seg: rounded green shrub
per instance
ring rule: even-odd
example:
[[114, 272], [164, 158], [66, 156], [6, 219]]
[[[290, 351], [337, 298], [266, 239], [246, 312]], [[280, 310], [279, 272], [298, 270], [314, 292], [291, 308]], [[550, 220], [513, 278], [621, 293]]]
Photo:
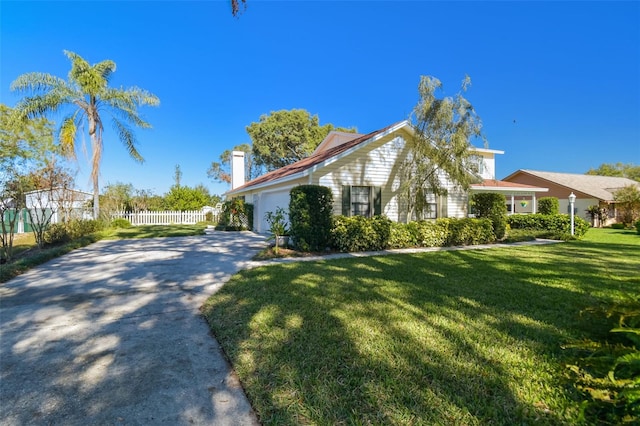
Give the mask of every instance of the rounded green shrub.
[[500, 240], [505, 237], [507, 226], [507, 220], [506, 199], [503, 194], [491, 193], [479, 193], [472, 196], [472, 203], [473, 209], [477, 218], [486, 218], [491, 220], [494, 235], [496, 239]]
[[554, 197], [541, 197], [538, 201], [538, 214], [551, 215], [559, 214], [559, 203], [558, 198]]
[[333, 196], [331, 190], [327, 187], [316, 185], [301, 185], [293, 188], [290, 192], [289, 217], [290, 227], [290, 234], [297, 249], [304, 251], [324, 251], [330, 244], [333, 210]]
[[44, 242], [47, 244], [56, 244], [69, 242], [72, 239], [64, 223], [55, 223], [49, 225], [44, 233]]

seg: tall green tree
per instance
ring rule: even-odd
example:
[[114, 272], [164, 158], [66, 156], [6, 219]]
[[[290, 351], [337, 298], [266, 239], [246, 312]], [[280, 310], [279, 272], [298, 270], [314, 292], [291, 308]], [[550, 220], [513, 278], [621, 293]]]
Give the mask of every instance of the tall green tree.
[[356, 128], [337, 128], [330, 124], [320, 125], [318, 115], [313, 116], [307, 111], [303, 109], [273, 111], [268, 115], [262, 115], [258, 122], [251, 123], [246, 129], [251, 138], [253, 158], [257, 167], [264, 167], [268, 172], [295, 162], [310, 155], [331, 130], [350, 132], [356, 132]]
[[91, 175], [94, 193], [94, 218], [99, 217], [99, 174], [103, 148], [103, 135], [105, 118], [110, 116], [115, 132], [134, 160], [143, 162], [143, 158], [136, 148], [137, 141], [131, 126], [150, 128], [150, 124], [141, 118], [137, 108], [144, 105], [155, 106], [159, 105], [159, 99], [151, 93], [138, 87], [114, 88], [109, 86], [110, 80], [116, 69], [116, 64], [110, 59], [91, 65], [78, 54], [68, 51], [63, 51], [71, 62], [71, 69], [67, 80], [45, 73], [35, 72], [21, 75], [11, 85], [12, 90], [28, 94], [15, 106], [21, 118], [33, 118], [71, 108], [71, 112], [65, 115], [59, 128], [59, 143], [65, 155], [75, 158], [76, 142], [85, 125], [91, 140], [92, 164]]
[[101, 199], [102, 212], [108, 214], [118, 212], [129, 211], [133, 211], [133, 198], [135, 189], [131, 183], [116, 182], [107, 184], [103, 191]]
[[632, 163], [624, 163], [619, 162], [615, 163], [604, 163], [595, 169], [591, 168], [585, 173], [588, 175], [595, 175], [606, 176], [623, 177], [640, 182], [640, 165], [636, 165]]
[[471, 184], [479, 179], [477, 172], [477, 158], [470, 149], [472, 139], [479, 138], [486, 142], [481, 132], [482, 123], [472, 105], [464, 96], [471, 82], [468, 76], [463, 80], [460, 91], [453, 97], [439, 97], [442, 86], [441, 80], [430, 76], [421, 76], [418, 88], [419, 100], [412, 113], [412, 126], [415, 134], [407, 140], [407, 156], [400, 166], [401, 184], [400, 192], [408, 212], [408, 221], [413, 217], [420, 219], [429, 211], [429, 206], [436, 196], [447, 196], [448, 190], [443, 178], [448, 179], [452, 185], [466, 191]]
[[53, 128], [52, 123], [43, 118], [24, 120], [19, 120], [15, 111], [4, 104], [0, 104], [0, 258], [9, 261], [12, 257], [14, 236], [17, 231], [20, 213], [25, 206], [25, 192], [35, 189], [29, 174], [45, 165], [46, 159], [52, 159], [56, 157], [57, 151], [53, 143]]
[[10, 168], [23, 166], [27, 161], [33, 161], [41, 163], [52, 155], [56, 155], [58, 151], [53, 142], [53, 124], [45, 118], [40, 118], [21, 120], [17, 111], [4, 104], [0, 104], [0, 173], [9, 170]]
[[621, 219], [625, 224], [630, 225], [640, 218], [640, 185], [635, 185], [631, 184], [620, 189], [614, 193], [614, 199], [617, 204]]
[[165, 205], [168, 210], [184, 211], [191, 210], [198, 210], [210, 203], [211, 199], [208, 190], [204, 191], [204, 186], [200, 185], [198, 187], [192, 188], [188, 186], [183, 186], [173, 185], [164, 197]]

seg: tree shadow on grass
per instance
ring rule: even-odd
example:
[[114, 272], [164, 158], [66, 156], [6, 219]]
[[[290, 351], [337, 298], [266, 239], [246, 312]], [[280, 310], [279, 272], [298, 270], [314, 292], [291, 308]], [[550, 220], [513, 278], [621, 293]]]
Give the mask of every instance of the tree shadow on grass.
[[[606, 299], [608, 291], [630, 291], [637, 282], [632, 279], [605, 282], [601, 279], [611, 268], [624, 273], [637, 269], [639, 263], [611, 262], [604, 255], [610, 245], [583, 244], [580, 248], [567, 244], [538, 248], [448, 252], [364, 258], [274, 266], [241, 273], [208, 303], [204, 310], [215, 333], [236, 368], [264, 424], [512, 424], [517, 423], [558, 424], [575, 422], [576, 411], [569, 401], [574, 397], [563, 381], [561, 343], [600, 332], [579, 315], [582, 309]], [[594, 256], [586, 262], [584, 256]]]

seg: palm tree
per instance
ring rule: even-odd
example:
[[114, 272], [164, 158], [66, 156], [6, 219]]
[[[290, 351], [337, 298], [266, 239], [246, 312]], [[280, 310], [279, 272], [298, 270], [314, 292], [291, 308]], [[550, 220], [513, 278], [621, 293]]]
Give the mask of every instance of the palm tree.
[[136, 139], [130, 124], [146, 129], [152, 126], [141, 118], [137, 110], [142, 105], [157, 106], [160, 102], [158, 97], [138, 87], [122, 88], [114, 88], [107, 86], [111, 76], [116, 69], [115, 61], [107, 60], [91, 65], [79, 55], [65, 50], [65, 55], [71, 60], [71, 68], [67, 81], [49, 74], [34, 72], [21, 75], [11, 85], [11, 90], [30, 93], [14, 107], [24, 119], [46, 115], [71, 106], [72, 112], [64, 116], [59, 129], [59, 141], [64, 154], [71, 158], [75, 158], [77, 136], [83, 132], [86, 123], [91, 142], [92, 158], [91, 162], [92, 166], [91, 176], [94, 193], [94, 219], [99, 217], [99, 191], [98, 178], [103, 149], [103, 117], [110, 115], [116, 132], [133, 159], [140, 162], [144, 161], [136, 147]]

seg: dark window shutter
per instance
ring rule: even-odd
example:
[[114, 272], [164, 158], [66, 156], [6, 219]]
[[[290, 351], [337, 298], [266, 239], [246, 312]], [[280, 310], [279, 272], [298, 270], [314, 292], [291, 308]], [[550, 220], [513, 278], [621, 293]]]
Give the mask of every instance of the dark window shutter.
[[346, 216], [350, 216], [351, 206], [351, 195], [350, 191], [351, 187], [347, 185], [343, 185], [342, 188], [342, 215]]
[[380, 187], [372, 187], [373, 197], [374, 215], [381, 215], [382, 213], [382, 188]]

